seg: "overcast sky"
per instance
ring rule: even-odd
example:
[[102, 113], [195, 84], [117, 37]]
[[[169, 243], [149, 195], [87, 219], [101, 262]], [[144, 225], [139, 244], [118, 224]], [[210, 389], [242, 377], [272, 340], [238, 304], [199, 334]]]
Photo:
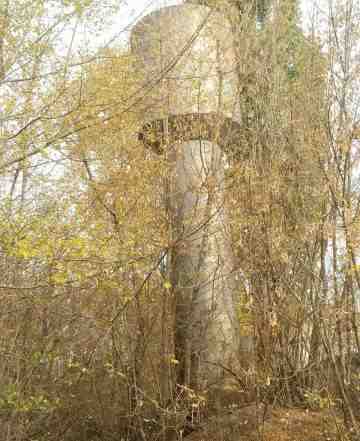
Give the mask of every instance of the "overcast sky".
[[[181, 3], [181, 0], [124, 0], [124, 8], [130, 16], [130, 14], [134, 15], [141, 14], [142, 11], [147, 11], [148, 12], [154, 9], [159, 8], [163, 6], [167, 6]], [[307, 9], [313, 2], [312, 0], [301, 0], [302, 6]]]

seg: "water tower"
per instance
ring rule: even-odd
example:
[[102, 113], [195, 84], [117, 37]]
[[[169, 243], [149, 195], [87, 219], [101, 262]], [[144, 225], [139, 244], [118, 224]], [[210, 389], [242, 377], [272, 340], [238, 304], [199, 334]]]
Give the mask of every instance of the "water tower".
[[166, 155], [171, 171], [169, 195], [170, 205], [171, 231], [170, 279], [176, 298], [175, 355], [178, 360], [178, 382], [195, 388], [206, 386], [205, 382], [222, 376], [225, 371], [223, 367], [233, 368], [238, 357], [239, 337], [237, 314], [238, 296], [230, 236], [225, 207], [225, 173], [228, 155], [239, 138], [239, 118], [237, 93], [236, 68], [231, 27], [222, 13], [204, 5], [188, 2], [181, 5], [164, 7], [144, 17], [133, 29], [131, 40], [132, 49], [137, 61], [137, 68], [143, 79], [142, 113], [144, 117], [144, 126], [141, 137], [145, 145], [160, 155]]

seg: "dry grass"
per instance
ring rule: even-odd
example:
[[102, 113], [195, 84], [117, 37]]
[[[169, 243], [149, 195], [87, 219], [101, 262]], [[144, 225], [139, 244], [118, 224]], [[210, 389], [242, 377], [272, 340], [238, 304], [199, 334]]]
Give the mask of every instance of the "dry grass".
[[251, 405], [237, 410], [230, 413], [212, 418], [209, 422], [205, 423], [202, 429], [187, 436], [185, 441], [341, 441], [348, 439], [343, 435], [343, 427], [337, 421], [336, 414], [327, 410], [319, 411], [315, 411], [300, 409], [277, 409], [267, 410], [265, 415], [264, 408]]

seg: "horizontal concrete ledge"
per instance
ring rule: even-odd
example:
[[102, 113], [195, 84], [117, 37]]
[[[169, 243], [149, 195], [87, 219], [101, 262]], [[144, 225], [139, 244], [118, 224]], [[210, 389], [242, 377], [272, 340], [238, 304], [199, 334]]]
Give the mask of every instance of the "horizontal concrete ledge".
[[139, 134], [139, 138], [144, 144], [148, 148], [159, 154], [164, 153], [165, 149], [171, 144], [193, 140], [204, 140], [213, 142], [219, 145], [223, 151], [230, 155], [233, 153], [238, 154], [240, 150], [240, 124], [232, 119], [214, 112], [209, 113], [192, 113], [180, 115], [171, 115], [166, 118], [157, 119], [145, 124]]

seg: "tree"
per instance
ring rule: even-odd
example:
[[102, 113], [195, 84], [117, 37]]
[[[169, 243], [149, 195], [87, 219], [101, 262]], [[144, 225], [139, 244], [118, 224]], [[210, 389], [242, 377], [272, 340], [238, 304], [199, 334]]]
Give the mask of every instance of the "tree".
[[304, 400], [301, 395], [299, 381], [298, 373], [312, 362], [320, 348], [316, 316], [319, 307], [318, 288], [315, 278], [317, 263], [321, 253], [322, 222], [327, 213], [326, 188], [319, 165], [323, 162], [326, 154], [323, 121], [325, 117], [325, 84], [326, 64], [316, 41], [305, 37], [297, 26], [296, 7], [292, 2], [283, 2], [273, 7], [272, 13], [260, 30], [249, 31], [238, 26], [237, 47], [239, 62], [238, 76], [242, 89], [240, 96], [244, 130], [241, 139], [241, 162], [232, 164], [229, 187], [234, 189], [231, 200], [234, 240], [238, 245], [239, 265], [243, 273], [242, 300], [243, 309], [241, 319], [247, 323], [252, 316], [254, 339], [254, 364], [257, 370], [257, 381], [264, 385], [264, 391], [269, 397], [291, 402]]

